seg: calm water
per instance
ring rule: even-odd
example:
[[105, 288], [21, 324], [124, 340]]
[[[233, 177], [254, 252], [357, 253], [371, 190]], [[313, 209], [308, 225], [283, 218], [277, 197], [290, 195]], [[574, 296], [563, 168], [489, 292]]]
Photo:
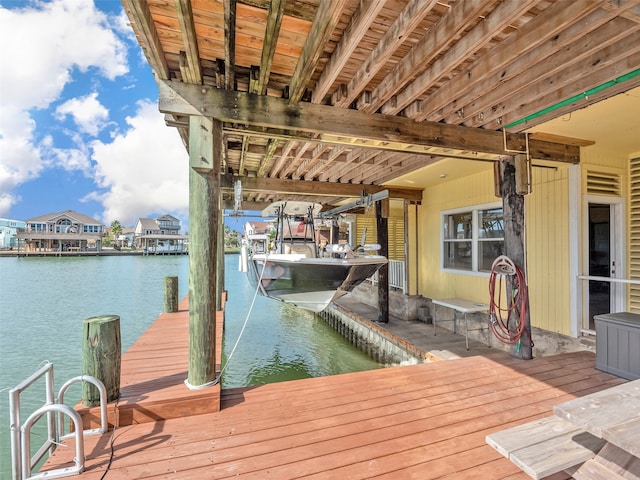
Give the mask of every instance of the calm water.
[[[112, 314], [120, 315], [123, 352], [127, 349], [154, 320], [163, 308], [163, 280], [165, 276], [179, 276], [180, 299], [188, 292], [188, 256], [124, 256], [119, 257], [22, 258], [0, 258], [0, 478], [10, 478], [10, 457], [8, 391], [33, 373], [47, 360], [54, 364], [55, 392], [68, 379], [81, 374], [82, 320], [93, 316]], [[227, 388], [379, 368], [378, 364], [354, 348], [320, 319], [308, 312], [258, 296], [250, 316], [248, 310], [255, 293], [244, 276], [238, 270], [238, 255], [227, 255], [225, 287], [229, 292], [227, 307], [223, 359], [225, 363], [247, 317], [247, 325], [223, 377], [223, 387]], [[44, 382], [38, 382], [22, 397], [23, 419], [43, 404]], [[73, 405], [80, 399], [80, 385], [70, 388], [65, 396], [66, 403]], [[41, 430], [34, 430], [32, 443], [40, 445]]]

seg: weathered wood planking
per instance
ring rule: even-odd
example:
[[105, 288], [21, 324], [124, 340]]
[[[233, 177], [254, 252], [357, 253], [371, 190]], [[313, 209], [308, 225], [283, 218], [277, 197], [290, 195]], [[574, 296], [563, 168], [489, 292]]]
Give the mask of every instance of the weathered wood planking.
[[603, 438], [632, 454], [640, 458], [640, 412], [637, 412], [639, 416], [638, 417], [605, 429], [603, 431]]
[[[636, 417], [640, 418], [640, 380], [636, 380], [589, 396], [554, 406], [554, 413], [587, 431], [601, 438], [606, 430]], [[613, 437], [610, 441], [614, 441]]]
[[556, 416], [551, 416], [506, 430], [487, 435], [486, 442], [536, 480], [540, 479], [580, 464], [594, 457], [606, 442], [583, 431], [578, 427]]
[[640, 479], [640, 459], [621, 449], [611, 444], [607, 444], [594, 459], [590, 460], [581, 466], [573, 475], [576, 480], [636, 480]]

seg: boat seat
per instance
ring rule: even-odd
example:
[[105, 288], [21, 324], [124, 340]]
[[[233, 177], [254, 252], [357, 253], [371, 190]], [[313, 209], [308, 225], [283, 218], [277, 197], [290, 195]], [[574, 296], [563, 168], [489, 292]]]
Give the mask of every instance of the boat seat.
[[302, 254], [309, 258], [315, 258], [315, 250], [311, 244], [298, 244], [294, 243], [292, 244], [286, 243], [288, 244], [284, 244], [284, 254], [292, 254], [290, 253], [298, 254]]

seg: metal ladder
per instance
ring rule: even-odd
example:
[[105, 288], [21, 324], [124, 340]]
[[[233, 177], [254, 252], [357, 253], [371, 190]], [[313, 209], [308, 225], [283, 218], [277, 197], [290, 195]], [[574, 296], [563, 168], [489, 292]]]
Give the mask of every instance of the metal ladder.
[[[72, 378], [61, 387], [55, 400], [53, 394], [53, 364], [48, 362], [28, 378], [10, 391], [9, 397], [12, 463], [12, 480], [52, 479], [65, 477], [82, 473], [85, 465], [84, 442], [84, 436], [106, 433], [108, 429], [107, 418], [107, 400], [106, 389], [103, 383], [95, 377], [83, 375]], [[64, 394], [71, 385], [78, 382], [90, 382], [98, 388], [100, 396], [101, 424], [100, 428], [82, 431], [82, 419], [76, 410], [63, 404]], [[60, 441], [75, 436], [76, 454], [73, 467], [69, 467], [46, 471], [32, 475], [32, 468], [48, 453], [52, 453]], [[20, 394], [37, 380], [45, 376], [45, 404], [34, 412], [21, 425], [20, 414]], [[31, 446], [30, 432], [33, 425], [45, 415], [47, 416], [47, 438], [34, 455], [30, 456]], [[64, 435], [64, 418], [66, 414], [74, 423], [74, 432]]]

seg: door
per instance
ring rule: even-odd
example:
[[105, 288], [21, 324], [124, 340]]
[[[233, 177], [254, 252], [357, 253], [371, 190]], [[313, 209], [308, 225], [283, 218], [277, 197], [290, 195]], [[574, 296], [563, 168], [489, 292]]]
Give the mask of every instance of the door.
[[[588, 257], [585, 261], [589, 277], [614, 278], [624, 276], [622, 259], [618, 257], [623, 250], [621, 243], [622, 237], [622, 202], [607, 202], [589, 201], [587, 208], [587, 247]], [[624, 289], [614, 282], [603, 280], [589, 280], [587, 283], [585, 305], [586, 309], [583, 328], [589, 331], [595, 331], [594, 316], [605, 313], [620, 311], [624, 302]]]
[[[611, 205], [590, 203], [588, 207], [589, 255], [588, 276], [611, 277], [614, 266], [612, 261], [611, 224]], [[611, 284], [606, 281], [589, 280], [588, 285], [588, 330], [596, 330], [593, 317], [599, 314], [611, 312]]]

